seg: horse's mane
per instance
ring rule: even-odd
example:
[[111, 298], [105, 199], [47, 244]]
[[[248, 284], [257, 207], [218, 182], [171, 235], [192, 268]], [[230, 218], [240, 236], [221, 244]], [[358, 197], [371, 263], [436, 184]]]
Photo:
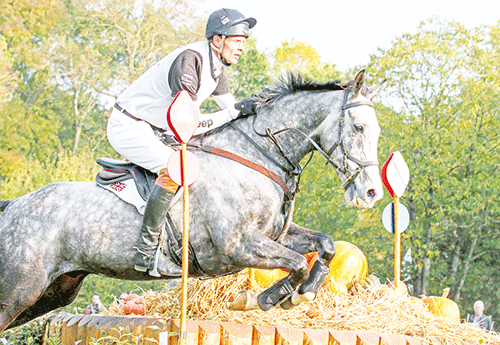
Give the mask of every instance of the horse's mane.
[[[325, 82], [317, 82], [303, 76], [300, 72], [292, 71], [288, 71], [286, 75], [282, 76], [272, 85], [266, 88], [260, 93], [256, 95], [258, 102], [257, 108], [261, 108], [264, 106], [271, 106], [279, 99], [285, 96], [304, 91], [311, 91], [315, 92], [328, 91], [336, 91], [345, 90], [345, 89], [353, 86], [353, 80], [342, 82], [338, 80]], [[207, 132], [203, 135], [211, 135], [222, 131], [229, 126], [229, 122], [223, 125]]]
[[353, 81], [342, 82], [338, 80], [325, 82], [317, 82], [304, 77], [300, 72], [288, 71], [287, 74], [279, 78], [277, 82], [273, 85], [264, 89], [263, 92], [258, 95], [260, 106], [267, 105], [271, 105], [276, 101], [282, 97], [303, 91], [334, 91], [343, 90], [352, 86]]

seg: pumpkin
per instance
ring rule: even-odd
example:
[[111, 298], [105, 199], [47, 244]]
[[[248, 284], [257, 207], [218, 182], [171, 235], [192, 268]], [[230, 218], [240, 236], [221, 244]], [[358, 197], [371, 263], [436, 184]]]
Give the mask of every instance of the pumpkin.
[[345, 285], [348, 291], [352, 287], [354, 283], [366, 278], [368, 274], [368, 265], [367, 260], [363, 252], [358, 247], [351, 243], [343, 241], [335, 241], [335, 254], [330, 264], [330, 273], [326, 280], [326, 285], [331, 280]]
[[460, 311], [458, 305], [453, 301], [447, 298], [450, 290], [449, 288], [444, 289], [441, 297], [431, 296], [423, 296], [422, 301], [426, 304], [428, 308], [434, 315], [446, 318], [450, 320], [460, 322]]
[[146, 304], [144, 302], [137, 299], [131, 299], [123, 303], [123, 311], [125, 315], [145, 315], [147, 310]]
[[322, 287], [323, 288], [334, 294], [347, 294], [348, 290], [346, 284], [342, 282], [338, 282], [330, 278], [330, 279], [325, 282]]
[[132, 294], [134, 293], [127, 295], [123, 300], [123, 302], [125, 302], [136, 299], [140, 298], [140, 296], [136, 294]]
[[268, 287], [280, 280], [288, 276], [289, 272], [285, 270], [279, 269], [250, 269], [249, 272], [250, 287], [253, 287], [256, 282], [259, 285], [264, 288]]

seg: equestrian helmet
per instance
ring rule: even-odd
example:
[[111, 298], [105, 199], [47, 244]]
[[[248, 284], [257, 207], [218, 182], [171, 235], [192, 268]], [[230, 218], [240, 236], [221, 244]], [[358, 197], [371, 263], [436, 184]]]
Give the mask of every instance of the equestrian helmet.
[[227, 9], [223, 8], [216, 11], [211, 14], [207, 22], [205, 36], [208, 39], [212, 39], [214, 35], [227, 36], [243, 36], [248, 38], [249, 34], [249, 29], [253, 28], [257, 22], [256, 19], [251, 17], [247, 18], [242, 15], [239, 11], [232, 9]]

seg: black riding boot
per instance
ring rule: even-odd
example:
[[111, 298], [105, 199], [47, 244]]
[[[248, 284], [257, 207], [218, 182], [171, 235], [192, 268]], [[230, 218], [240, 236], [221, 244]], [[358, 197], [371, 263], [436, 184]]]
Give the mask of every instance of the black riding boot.
[[166, 168], [161, 170], [147, 202], [141, 230], [141, 241], [136, 248], [138, 252], [134, 258], [135, 270], [142, 272], [149, 271], [149, 275], [157, 277], [163, 276], [176, 277], [181, 276], [183, 269], [162, 253], [162, 246], [160, 246], [160, 239], [166, 219], [169, 204], [174, 195], [177, 186], [171, 181], [166, 172]]

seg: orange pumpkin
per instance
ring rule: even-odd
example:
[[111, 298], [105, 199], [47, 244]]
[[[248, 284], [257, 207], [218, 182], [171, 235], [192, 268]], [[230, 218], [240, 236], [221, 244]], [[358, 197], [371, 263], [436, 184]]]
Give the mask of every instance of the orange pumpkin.
[[255, 282], [259, 285], [264, 288], [266, 288], [270, 286], [276, 282], [288, 276], [289, 272], [285, 270], [279, 269], [270, 269], [272, 270], [264, 269], [250, 269], [249, 272], [250, 287], [253, 287]]
[[330, 278], [330, 279], [325, 282], [322, 287], [323, 288], [330, 292], [334, 294], [347, 294], [348, 290], [346, 284], [342, 282], [338, 282]]
[[140, 296], [136, 294], [132, 293], [128, 295], [123, 299], [123, 302], [125, 302], [136, 299], [140, 298]]
[[460, 322], [460, 311], [458, 305], [453, 301], [447, 298], [450, 290], [449, 288], [444, 289], [441, 297], [431, 296], [425, 296], [421, 299], [427, 306], [428, 308], [434, 315], [446, 318], [455, 321]]
[[125, 315], [145, 315], [147, 310], [146, 304], [144, 302], [137, 299], [133, 299], [126, 301], [123, 305], [123, 310]]
[[368, 265], [367, 260], [363, 252], [358, 247], [351, 243], [343, 241], [335, 241], [335, 254], [330, 264], [330, 273], [326, 280], [327, 283], [330, 280], [334, 280], [335, 282], [344, 283], [349, 290], [355, 282], [366, 278], [368, 274]]

